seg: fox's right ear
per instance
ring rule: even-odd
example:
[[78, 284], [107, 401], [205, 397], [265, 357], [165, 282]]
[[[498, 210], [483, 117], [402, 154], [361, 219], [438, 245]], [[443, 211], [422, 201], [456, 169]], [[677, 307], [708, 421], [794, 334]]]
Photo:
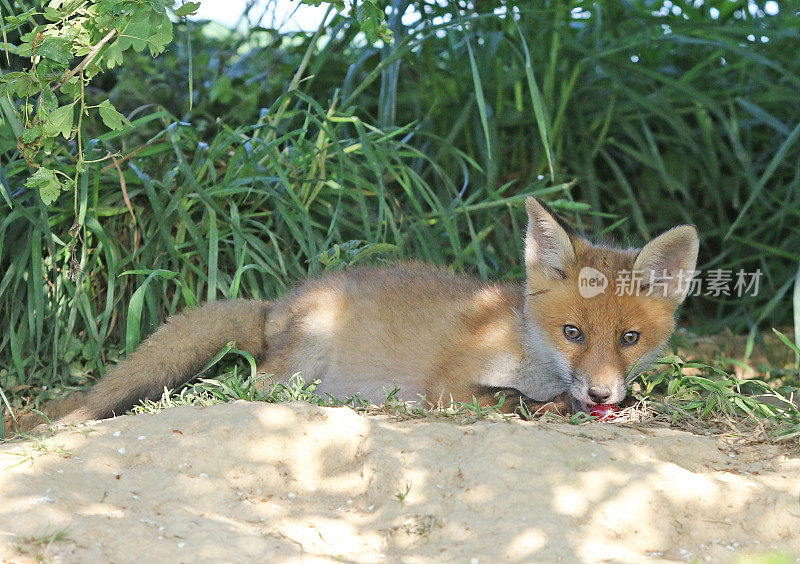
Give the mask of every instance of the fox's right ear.
[[648, 242], [640, 251], [634, 263], [633, 270], [642, 272], [644, 285], [651, 288], [648, 292], [649, 296], [656, 288], [676, 307], [684, 300], [690, 288], [690, 280], [697, 274], [695, 270], [699, 251], [699, 237], [696, 227], [692, 225], [680, 225], [669, 230]]
[[528, 197], [525, 203], [529, 221], [525, 241], [525, 248], [524, 253], [526, 270], [529, 274], [533, 271], [540, 271], [546, 276], [552, 278], [564, 278], [567, 267], [575, 262], [575, 253], [571, 240], [560, 219], [547, 207], [533, 197]]

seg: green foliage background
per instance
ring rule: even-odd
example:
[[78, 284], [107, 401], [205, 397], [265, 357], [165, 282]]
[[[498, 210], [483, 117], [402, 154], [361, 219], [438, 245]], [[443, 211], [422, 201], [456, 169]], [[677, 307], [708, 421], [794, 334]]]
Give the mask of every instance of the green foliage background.
[[[10, 397], [86, 383], [173, 312], [198, 301], [238, 296], [275, 297], [304, 275], [355, 262], [415, 257], [486, 277], [520, 278], [522, 201], [529, 193], [543, 197], [587, 231], [599, 231], [636, 244], [678, 223], [696, 223], [702, 236], [700, 269], [762, 270], [761, 290], [756, 297], [692, 298], [684, 316], [702, 330], [748, 332], [800, 324], [800, 143], [800, 75], [798, 2], [782, 2], [777, 16], [748, 10], [765, 3], [727, 0], [665, 4], [649, 0], [448, 2], [392, 1], [385, 29], [371, 28], [371, 42], [351, 19], [337, 14], [319, 33], [284, 33], [258, 25], [235, 33], [207, 23], [176, 23], [168, 50], [157, 57], [130, 44], [120, 64], [99, 66], [85, 85], [80, 140], [63, 125], [31, 160], [64, 181], [47, 205], [36, 188], [53, 185], [48, 173], [35, 173], [17, 139], [26, 110], [36, 120], [38, 107], [25, 108], [17, 92], [3, 91], [0, 108], [0, 388]], [[32, 23], [7, 26], [4, 78], [27, 67], [17, 52]], [[0, 0], [4, 18], [36, 7]], [[76, 90], [58, 89], [56, 109], [73, 101]], [[108, 99], [125, 119], [101, 110]], [[62, 73], [81, 59], [62, 60]]]

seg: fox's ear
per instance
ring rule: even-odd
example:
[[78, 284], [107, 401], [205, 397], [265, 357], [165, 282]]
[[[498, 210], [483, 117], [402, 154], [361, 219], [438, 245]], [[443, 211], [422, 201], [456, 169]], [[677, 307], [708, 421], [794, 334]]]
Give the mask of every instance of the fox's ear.
[[633, 270], [642, 273], [642, 289], [646, 289], [652, 295], [665, 297], [677, 307], [685, 298], [690, 286], [691, 279], [694, 275], [699, 249], [699, 238], [696, 228], [692, 225], [680, 225], [669, 230], [647, 243], [640, 251], [634, 263]]
[[560, 219], [548, 208], [535, 198], [528, 197], [525, 204], [529, 220], [526, 236], [524, 253], [526, 270], [529, 274], [533, 270], [537, 270], [552, 278], [564, 278], [567, 266], [575, 262], [575, 253], [571, 240]]

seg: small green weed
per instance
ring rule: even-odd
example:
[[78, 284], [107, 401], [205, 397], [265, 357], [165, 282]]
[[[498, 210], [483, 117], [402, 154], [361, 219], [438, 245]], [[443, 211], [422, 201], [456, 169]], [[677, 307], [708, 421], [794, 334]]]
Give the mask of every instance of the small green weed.
[[[20, 554], [33, 554], [36, 562], [43, 562], [47, 561], [47, 554], [53, 544], [73, 540], [66, 536], [70, 529], [64, 528], [53, 533], [47, 532], [39, 536], [27, 538], [16, 544], [15, 547]], [[31, 546], [35, 548], [27, 548]]]
[[699, 362], [685, 362], [680, 356], [672, 355], [659, 361], [661, 367], [640, 376], [641, 387], [635, 395], [658, 414], [673, 423], [698, 427], [720, 425], [735, 431], [742, 425], [756, 426], [764, 429], [769, 428], [771, 437], [778, 440], [788, 440], [800, 437], [800, 409], [797, 402], [797, 390], [789, 387], [774, 387], [760, 379], [740, 379], [713, 365]]
[[404, 490], [398, 490], [394, 495], [397, 500], [401, 503], [405, 502], [406, 498], [409, 494], [412, 487], [412, 483], [407, 483]]

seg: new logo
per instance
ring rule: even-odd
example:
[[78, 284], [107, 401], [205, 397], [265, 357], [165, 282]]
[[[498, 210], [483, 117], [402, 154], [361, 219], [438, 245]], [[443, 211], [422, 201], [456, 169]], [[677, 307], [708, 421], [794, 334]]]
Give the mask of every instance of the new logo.
[[601, 272], [591, 267], [583, 267], [580, 272], [578, 277], [579, 291], [580, 295], [584, 298], [591, 298], [603, 293], [608, 286], [608, 278]]

